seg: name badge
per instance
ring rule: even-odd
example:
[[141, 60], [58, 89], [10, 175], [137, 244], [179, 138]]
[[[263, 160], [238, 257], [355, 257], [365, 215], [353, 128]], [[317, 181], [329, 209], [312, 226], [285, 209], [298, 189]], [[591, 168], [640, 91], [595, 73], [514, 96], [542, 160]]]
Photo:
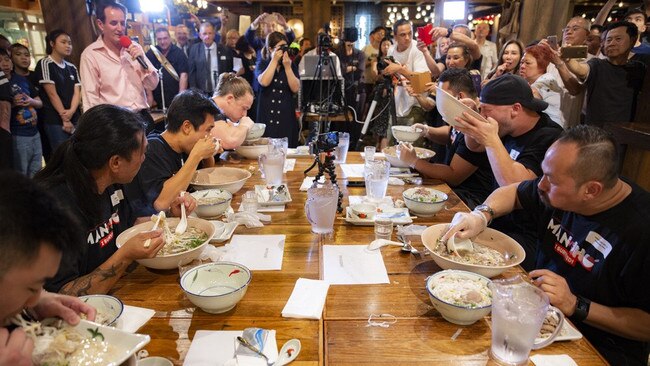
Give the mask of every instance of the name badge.
[[120, 202], [120, 201], [124, 199], [124, 196], [122, 190], [120, 189], [121, 190], [116, 190], [111, 196], [111, 200], [112, 206], [117, 206]]
[[224, 56], [220, 56], [221, 61], [222, 60], [226, 60], [226, 57]]
[[517, 159], [520, 153], [519, 151], [512, 149], [514, 150], [511, 150], [510, 154], [509, 154], [512, 159], [515, 160]]

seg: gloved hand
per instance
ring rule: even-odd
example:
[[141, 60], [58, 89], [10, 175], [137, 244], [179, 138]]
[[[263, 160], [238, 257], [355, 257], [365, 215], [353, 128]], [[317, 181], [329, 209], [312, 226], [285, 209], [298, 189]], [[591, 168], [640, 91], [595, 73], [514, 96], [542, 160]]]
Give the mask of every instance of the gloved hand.
[[420, 123], [416, 123], [412, 125], [412, 127], [413, 129], [420, 132], [420, 134], [422, 137], [426, 137], [428, 129], [428, 125]]
[[469, 213], [465, 212], [459, 212], [455, 214], [450, 224], [446, 233], [441, 238], [443, 242], [447, 242], [447, 240], [455, 234], [457, 239], [466, 239], [475, 237], [483, 231], [487, 226], [487, 219], [481, 212], [473, 211]]
[[412, 168], [415, 168], [415, 165], [418, 159], [417, 154], [415, 148], [411, 144], [402, 142], [397, 146], [397, 152], [398, 158]]

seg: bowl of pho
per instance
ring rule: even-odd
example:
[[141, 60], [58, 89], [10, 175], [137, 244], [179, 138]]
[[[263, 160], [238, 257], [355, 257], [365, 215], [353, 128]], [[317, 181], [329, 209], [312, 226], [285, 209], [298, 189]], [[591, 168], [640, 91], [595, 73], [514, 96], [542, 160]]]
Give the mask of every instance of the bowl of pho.
[[[159, 225], [163, 232], [164, 245], [154, 258], [136, 260], [137, 262], [146, 267], [154, 269], [176, 269], [179, 265], [186, 264], [199, 257], [205, 245], [207, 245], [215, 233], [215, 227], [207, 220], [191, 217], [187, 217], [187, 230], [182, 235], [175, 234], [175, 228], [179, 222], [179, 218], [166, 218], [162, 220]], [[154, 222], [157, 216], [153, 216], [151, 221], [139, 224], [132, 227], [121, 233], [116, 240], [117, 247], [119, 248], [140, 232], [149, 231], [154, 227]]]
[[444, 223], [431, 226], [424, 230], [421, 237], [423, 243], [438, 266], [443, 269], [456, 269], [476, 273], [489, 278], [497, 276], [510, 268], [522, 263], [526, 255], [522, 246], [509, 236], [492, 228], [487, 228], [475, 238], [471, 238], [471, 248], [460, 251], [455, 249], [448, 242], [444, 242], [440, 239], [447, 230], [449, 223]]
[[470, 325], [489, 314], [491, 310], [492, 300], [492, 293], [488, 286], [491, 281], [486, 277], [470, 272], [454, 270], [443, 270], [432, 275], [427, 279], [426, 286], [429, 297], [433, 305], [447, 321], [460, 325]]

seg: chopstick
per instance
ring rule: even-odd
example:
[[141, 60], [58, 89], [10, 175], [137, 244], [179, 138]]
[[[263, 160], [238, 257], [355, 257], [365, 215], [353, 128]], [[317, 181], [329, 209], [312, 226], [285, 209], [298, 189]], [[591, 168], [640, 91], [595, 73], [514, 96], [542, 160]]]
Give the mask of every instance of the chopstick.
[[[152, 229], [152, 231], [157, 230], [158, 227], [161, 220], [162, 214], [164, 214], [164, 212], [162, 211], [157, 215], [157, 219]], [[150, 246], [151, 240], [150, 238], [146, 240], [144, 244], [144, 248], [149, 248]]]

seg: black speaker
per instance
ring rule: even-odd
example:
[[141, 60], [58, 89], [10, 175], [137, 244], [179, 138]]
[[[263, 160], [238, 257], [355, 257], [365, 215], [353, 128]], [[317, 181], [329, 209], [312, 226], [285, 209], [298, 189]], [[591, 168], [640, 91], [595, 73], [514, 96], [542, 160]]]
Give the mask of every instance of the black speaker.
[[350, 42], [356, 42], [358, 39], [358, 29], [356, 28], [345, 28], [344, 31], [344, 40]]

